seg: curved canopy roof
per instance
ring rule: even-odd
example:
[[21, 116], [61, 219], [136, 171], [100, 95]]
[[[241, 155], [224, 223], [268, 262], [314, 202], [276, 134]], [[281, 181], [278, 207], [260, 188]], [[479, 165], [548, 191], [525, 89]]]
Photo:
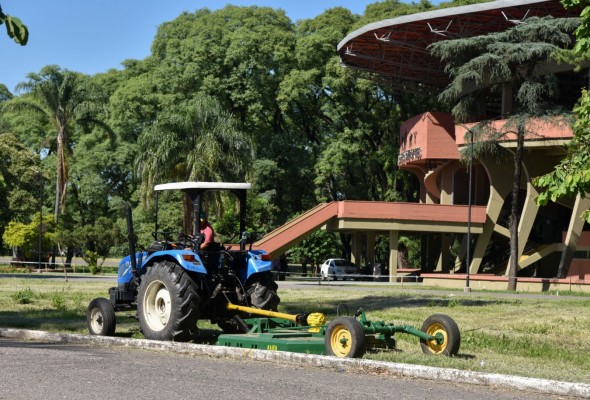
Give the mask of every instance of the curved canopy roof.
[[342, 63], [348, 67], [376, 73], [389, 80], [393, 87], [402, 88], [419, 86], [423, 88], [439, 88], [447, 85], [450, 81], [439, 59], [434, 57], [426, 50], [427, 46], [436, 41], [474, 36], [501, 31], [520, 23], [532, 16], [579, 16], [579, 12], [564, 9], [559, 0], [502, 0], [492, 2], [442, 9], [408, 15], [369, 24], [347, 35], [337, 46]]

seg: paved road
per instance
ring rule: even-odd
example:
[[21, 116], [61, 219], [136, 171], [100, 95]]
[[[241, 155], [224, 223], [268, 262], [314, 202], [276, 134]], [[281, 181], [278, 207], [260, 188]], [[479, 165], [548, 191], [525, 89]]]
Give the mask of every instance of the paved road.
[[208, 400], [225, 400], [233, 398], [244, 400], [257, 400], [273, 398], [290, 399], [378, 399], [397, 398], [409, 400], [435, 398], [440, 400], [475, 399], [479, 400], [528, 399], [564, 399], [568, 397], [547, 395], [493, 387], [461, 384], [426, 380], [402, 378], [389, 375], [347, 373], [340, 371], [303, 366], [283, 365], [276, 363], [173, 354], [126, 348], [105, 348], [89, 345], [19, 341], [10, 339], [0, 339], [0, 400], [12, 400], [41, 398], [45, 400], [62, 399], [99, 399], [132, 398], [153, 399], [198, 398], [206, 396]]

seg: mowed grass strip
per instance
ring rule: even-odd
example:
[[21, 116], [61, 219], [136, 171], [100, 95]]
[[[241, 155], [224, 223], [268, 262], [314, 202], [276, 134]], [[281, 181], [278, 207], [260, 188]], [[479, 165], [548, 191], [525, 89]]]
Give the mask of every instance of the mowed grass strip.
[[[419, 327], [428, 316], [440, 313], [450, 315], [459, 325], [462, 338], [459, 355], [451, 358], [427, 356], [422, 353], [418, 338], [407, 334], [396, 333], [397, 350], [369, 352], [364, 358], [392, 362], [416, 364], [473, 371], [505, 374], [590, 384], [590, 341], [586, 338], [590, 327], [590, 297], [584, 296], [567, 297], [550, 295], [540, 298], [494, 296], [494, 293], [472, 293], [468, 297], [414, 291], [397, 287], [361, 290], [345, 290], [341, 288], [324, 286], [320, 288], [292, 289], [278, 289], [281, 300], [279, 311], [288, 313], [324, 312], [330, 320], [337, 316], [337, 309], [341, 315], [352, 314], [359, 308], [363, 308], [369, 320]], [[116, 282], [70, 280], [69, 282], [37, 279], [3, 278], [0, 282], [0, 327], [35, 329], [57, 332], [87, 334], [85, 315], [87, 305], [94, 297], [108, 297], [108, 289]], [[142, 338], [138, 324], [132, 313], [118, 314], [117, 336]], [[217, 328], [206, 321], [199, 321], [199, 327], [205, 329]]]

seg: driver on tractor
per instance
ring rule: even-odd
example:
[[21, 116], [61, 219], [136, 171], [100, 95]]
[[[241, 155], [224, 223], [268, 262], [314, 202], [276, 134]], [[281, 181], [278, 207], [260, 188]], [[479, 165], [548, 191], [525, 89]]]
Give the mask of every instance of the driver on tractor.
[[200, 214], [200, 232], [204, 237], [203, 243], [202, 243], [200, 248], [203, 250], [207, 250], [211, 245], [214, 241], [214, 237], [215, 233], [212, 227], [208, 221], [208, 216], [206, 212], [202, 211]]

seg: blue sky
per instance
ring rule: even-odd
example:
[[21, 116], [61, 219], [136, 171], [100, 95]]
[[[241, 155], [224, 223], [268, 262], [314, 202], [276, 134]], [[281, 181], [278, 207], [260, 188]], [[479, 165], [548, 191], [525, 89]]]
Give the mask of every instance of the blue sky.
[[293, 21], [317, 16], [327, 9], [337, 6], [345, 7], [357, 14], [363, 14], [367, 4], [378, 2], [373, 0], [239, 0], [229, 2], [196, 0], [105, 0], [99, 1], [83, 0], [0, 0], [0, 4], [4, 13], [18, 17], [29, 27], [30, 37], [27, 46], [16, 45], [6, 34], [5, 25], [0, 26], [0, 83], [4, 84], [13, 92], [17, 83], [25, 81], [28, 72], [39, 72], [44, 65], [56, 64], [63, 68], [88, 74], [104, 72], [112, 68], [120, 68], [120, 63], [127, 59], [143, 59], [149, 55], [151, 43], [159, 25], [175, 18], [184, 11], [192, 12], [205, 7], [212, 10], [223, 8], [226, 4], [268, 6], [275, 8], [282, 8]]

